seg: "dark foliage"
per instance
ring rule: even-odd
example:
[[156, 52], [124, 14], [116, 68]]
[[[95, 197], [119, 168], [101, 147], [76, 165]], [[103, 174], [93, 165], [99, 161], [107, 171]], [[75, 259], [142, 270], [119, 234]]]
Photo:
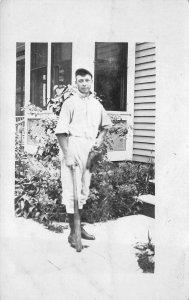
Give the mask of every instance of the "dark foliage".
[[38, 220], [46, 225], [50, 224], [54, 220], [58, 221], [65, 220], [65, 207], [61, 203], [61, 194], [60, 165], [59, 160], [50, 163], [45, 160], [41, 160], [37, 159], [32, 155], [26, 154], [23, 149], [23, 146], [19, 142], [18, 138], [16, 137], [15, 178], [15, 212], [17, 217], [22, 216], [26, 218], [33, 218]]
[[151, 239], [149, 236], [149, 231], [148, 233], [148, 243], [138, 244], [134, 247], [138, 250], [138, 253], [136, 253], [137, 259], [138, 257], [137, 261], [139, 266], [143, 271], [145, 273], [154, 273], [155, 265], [154, 257], [155, 255], [155, 247], [151, 240]]
[[137, 199], [138, 196], [143, 193], [148, 193], [148, 182], [146, 182], [146, 178], [148, 173], [149, 167], [148, 165], [140, 164], [129, 161], [118, 163], [108, 161], [104, 156], [103, 161], [99, 161], [95, 171], [92, 175], [90, 195], [86, 205], [85, 206], [83, 214], [84, 219], [89, 222], [105, 221], [107, 220], [129, 215], [136, 214], [141, 210], [141, 203]]
[[[54, 132], [57, 122], [57, 117], [53, 118], [47, 118], [40, 121], [39, 126], [43, 126], [45, 134], [37, 141], [39, 145], [35, 155], [31, 155], [24, 153], [23, 148], [16, 136], [16, 146], [15, 191], [15, 210], [17, 216], [23, 216], [27, 218], [35, 218], [48, 225], [53, 220], [65, 220], [66, 216], [65, 212], [65, 208], [61, 203], [62, 192], [60, 174], [59, 148]], [[123, 123], [119, 117], [112, 117], [112, 121], [114, 125], [110, 130], [102, 146], [97, 151], [100, 153], [96, 168], [92, 174], [91, 186], [89, 198], [84, 208], [83, 217], [85, 221], [90, 222], [106, 221], [107, 220], [138, 213], [140, 210], [141, 203], [136, 198], [141, 194], [146, 194], [153, 191], [150, 186], [149, 179], [153, 178], [154, 169], [152, 164], [140, 164], [129, 161], [114, 163], [107, 159], [107, 150], [112, 148], [113, 134], [118, 134], [121, 138], [127, 135], [129, 127]], [[58, 115], [63, 101], [61, 94], [52, 103], [54, 112]], [[68, 97], [69, 91], [63, 89], [64, 93], [64, 97]], [[30, 138], [36, 139], [31, 130]]]

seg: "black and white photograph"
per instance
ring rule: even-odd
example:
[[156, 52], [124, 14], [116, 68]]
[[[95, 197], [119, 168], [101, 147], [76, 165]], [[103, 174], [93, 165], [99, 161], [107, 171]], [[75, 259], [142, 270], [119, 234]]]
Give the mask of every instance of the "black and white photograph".
[[189, 266], [189, 245], [188, 232], [189, 208], [188, 169], [189, 165], [187, 124], [189, 109], [187, 100], [189, 72], [189, 37], [188, 33], [189, 1], [151, 1], [143, 0], [61, 1], [7, 1], [0, 2], [1, 24], [1, 124], [1, 194], [0, 237], [1, 241], [0, 268], [0, 299], [5, 300], [75, 300], [80, 298], [84, 300], [136, 300], [140, 299], [155, 300], [188, 300]]

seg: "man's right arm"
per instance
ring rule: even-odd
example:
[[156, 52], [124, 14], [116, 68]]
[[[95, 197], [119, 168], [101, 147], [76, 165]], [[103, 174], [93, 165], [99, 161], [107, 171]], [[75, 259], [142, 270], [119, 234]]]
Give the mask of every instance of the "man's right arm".
[[74, 165], [75, 164], [75, 160], [72, 154], [70, 152], [69, 154], [68, 143], [68, 138], [69, 140], [68, 134], [64, 133], [60, 133], [62, 134], [57, 134], [57, 137], [59, 144], [64, 156], [66, 165], [70, 167]]
[[64, 156], [65, 162], [67, 166], [71, 166], [74, 165], [74, 158], [72, 154], [73, 153], [70, 153], [69, 145], [68, 140], [69, 142], [69, 128], [71, 112], [70, 107], [70, 100], [66, 100], [63, 104], [60, 114], [57, 126], [55, 130], [55, 133], [57, 137], [59, 144]]

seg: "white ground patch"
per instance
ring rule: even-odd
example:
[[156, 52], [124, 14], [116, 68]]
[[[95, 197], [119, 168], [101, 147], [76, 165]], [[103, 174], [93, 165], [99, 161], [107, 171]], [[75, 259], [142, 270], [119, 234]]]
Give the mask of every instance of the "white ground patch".
[[16, 219], [16, 227], [13, 236], [2, 239], [2, 250], [1, 254], [3, 271], [4, 275], [1, 281], [1, 291], [2, 299], [15, 300], [39, 300], [43, 299], [48, 300], [58, 300], [62, 299], [71, 300], [97, 300], [116, 299], [123, 300], [142, 299], [151, 300], [155, 299], [153, 294], [154, 274], [143, 274], [137, 263], [137, 259], [135, 255], [136, 250], [132, 247], [137, 243], [148, 242], [148, 230], [150, 227], [150, 234], [153, 240], [154, 232], [154, 219], [139, 215], [135, 216], [124, 217], [114, 221], [109, 221], [105, 223], [86, 224], [85, 229], [90, 233], [96, 235], [96, 241], [90, 241], [82, 240], [85, 247], [81, 253], [77, 253], [75, 249], [71, 248], [67, 241], [69, 230], [65, 229], [63, 233], [55, 233], [45, 229], [42, 225], [37, 223], [32, 220], [28, 220], [21, 218]]

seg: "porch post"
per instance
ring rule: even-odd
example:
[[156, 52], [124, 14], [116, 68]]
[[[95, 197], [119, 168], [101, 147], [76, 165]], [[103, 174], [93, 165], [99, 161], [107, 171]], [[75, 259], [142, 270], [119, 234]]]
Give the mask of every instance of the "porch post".
[[[47, 69], [47, 103], [50, 99], [51, 95], [51, 42], [48, 42], [48, 54]], [[47, 109], [48, 110], [49, 110], [48, 106]]]
[[[30, 42], [26, 42], [25, 45], [25, 106], [27, 106], [29, 104], [30, 100], [30, 86], [31, 68], [31, 44]], [[25, 112], [25, 118], [24, 135], [24, 150], [27, 151], [27, 143], [28, 125], [28, 115], [26, 111]]]
[[30, 65], [31, 55], [31, 44], [30, 42], [26, 42], [25, 45], [25, 105], [28, 105], [30, 101], [30, 71], [31, 63]]
[[126, 145], [127, 158], [132, 160], [133, 154], [133, 140], [134, 130], [133, 126], [134, 116], [134, 98], [135, 78], [135, 43], [133, 42], [129, 42], [128, 45], [128, 61], [127, 80], [127, 113], [130, 115], [127, 124], [128, 122], [128, 125], [132, 126], [132, 129], [129, 129], [127, 136]]

